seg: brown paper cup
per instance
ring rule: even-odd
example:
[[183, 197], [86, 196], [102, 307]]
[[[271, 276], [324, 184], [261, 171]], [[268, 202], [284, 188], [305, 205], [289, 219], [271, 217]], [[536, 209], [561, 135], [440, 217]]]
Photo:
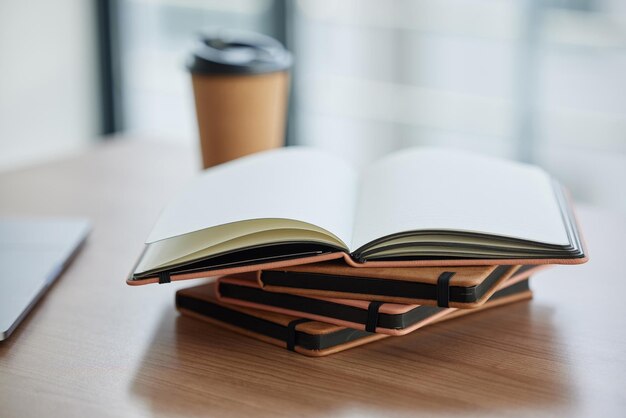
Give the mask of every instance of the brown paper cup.
[[250, 154], [279, 147], [284, 144], [289, 81], [289, 71], [292, 61], [291, 54], [277, 40], [261, 34], [220, 29], [202, 36], [191, 56], [187, 67], [192, 77], [203, 164], [205, 168]]
[[203, 165], [206, 168], [249, 154], [283, 146], [284, 142], [289, 84], [289, 76], [286, 70], [261, 74], [192, 74], [192, 78], [200, 140]]

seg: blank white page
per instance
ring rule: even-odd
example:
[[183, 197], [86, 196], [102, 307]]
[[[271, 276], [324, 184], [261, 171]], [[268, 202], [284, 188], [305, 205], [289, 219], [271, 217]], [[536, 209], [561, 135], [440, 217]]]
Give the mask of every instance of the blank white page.
[[352, 246], [353, 251], [373, 240], [397, 233], [422, 230], [448, 230], [476, 232], [552, 244], [565, 245], [569, 242], [550, 177], [541, 169], [533, 166], [457, 150], [425, 148], [405, 150], [386, 157], [366, 169], [361, 178]]
[[297, 220], [318, 226], [334, 234], [348, 245], [351, 238], [356, 194], [356, 174], [353, 168], [337, 157], [307, 147], [287, 147], [246, 157], [206, 170], [192, 184], [171, 200], [169, 205], [163, 210], [146, 243], [150, 243], [216, 226], [244, 220], [272, 218]]

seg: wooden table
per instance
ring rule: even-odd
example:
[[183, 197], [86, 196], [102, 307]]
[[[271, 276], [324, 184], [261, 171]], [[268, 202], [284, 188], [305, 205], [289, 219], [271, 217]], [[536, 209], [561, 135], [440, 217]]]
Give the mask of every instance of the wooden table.
[[624, 217], [594, 208], [578, 208], [589, 246], [592, 260], [585, 266], [559, 267], [538, 274], [532, 282], [535, 299], [429, 327], [405, 337], [392, 338], [325, 358], [307, 358], [176, 314], [173, 301], [175, 290], [198, 282], [130, 287], [123, 283], [156, 217], [168, 198], [197, 171], [198, 159], [193, 149], [172, 145], [119, 140], [74, 158], [0, 175], [0, 215], [86, 215], [94, 221], [94, 229], [83, 252], [12, 337], [0, 345], [0, 417], [135, 416], [352, 416], [479, 415], [626, 416], [626, 278], [621, 264], [625, 258], [626, 223]]

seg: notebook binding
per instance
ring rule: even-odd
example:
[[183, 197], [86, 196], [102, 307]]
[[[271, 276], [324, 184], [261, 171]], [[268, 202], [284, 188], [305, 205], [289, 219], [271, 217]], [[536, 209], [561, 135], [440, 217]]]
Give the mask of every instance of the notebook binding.
[[311, 322], [311, 320], [303, 318], [299, 318], [301, 319], [296, 319], [288, 323], [287, 328], [287, 337], [286, 341], [287, 349], [291, 351], [295, 351], [296, 341], [296, 326], [302, 323]]
[[374, 301], [369, 304], [368, 309], [367, 318], [365, 326], [365, 331], [375, 333], [378, 322], [379, 316], [379, 309], [382, 304], [383, 303], [378, 301]]
[[449, 307], [450, 295], [450, 279], [454, 276], [455, 272], [444, 272], [437, 278], [437, 287], [436, 291], [437, 297], [437, 306], [442, 307]]
[[162, 271], [164, 272], [159, 272], [158, 275], [159, 284], [161, 284], [170, 283], [171, 281], [170, 273], [166, 271]]

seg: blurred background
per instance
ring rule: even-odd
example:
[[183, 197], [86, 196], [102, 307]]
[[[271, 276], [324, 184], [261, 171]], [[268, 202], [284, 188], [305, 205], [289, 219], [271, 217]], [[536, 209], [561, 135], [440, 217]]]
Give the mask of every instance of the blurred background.
[[129, 136], [155, 141], [195, 142], [197, 133], [190, 78], [184, 63], [199, 32], [212, 26], [258, 31], [279, 39], [295, 54], [287, 139], [289, 144], [307, 144], [333, 151], [360, 165], [401, 147], [434, 145], [458, 147], [539, 164], [567, 184], [578, 200], [626, 212], [626, 2], [615, 0], [433, 0], [405, 1], [345, 0], [91, 0], [0, 0], [0, 172], [85, 149], [97, 142]]

